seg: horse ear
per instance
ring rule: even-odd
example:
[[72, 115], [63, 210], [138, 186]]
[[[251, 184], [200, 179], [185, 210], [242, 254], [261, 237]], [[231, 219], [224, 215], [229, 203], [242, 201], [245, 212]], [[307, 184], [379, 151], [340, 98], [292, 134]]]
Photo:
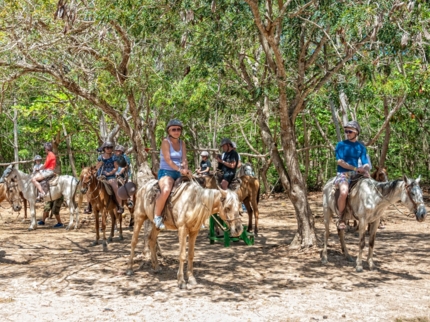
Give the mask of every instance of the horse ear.
[[419, 177], [414, 181], [418, 184], [419, 184], [421, 177], [421, 175], [419, 175]]
[[227, 194], [227, 191], [223, 189], [218, 185], [217, 186], [218, 190], [221, 192], [222, 198], [226, 198]]
[[406, 185], [409, 185], [410, 184], [410, 180], [405, 176], [407, 175], [403, 175], [403, 179]]

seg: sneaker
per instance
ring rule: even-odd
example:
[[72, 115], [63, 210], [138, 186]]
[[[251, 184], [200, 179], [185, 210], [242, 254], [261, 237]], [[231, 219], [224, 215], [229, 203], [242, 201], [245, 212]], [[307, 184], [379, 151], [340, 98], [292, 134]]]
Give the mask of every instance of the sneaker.
[[47, 195], [43, 192], [39, 192], [39, 198], [42, 199]]
[[38, 221], [37, 224], [40, 225], [45, 225], [45, 222], [43, 221]]
[[120, 214], [122, 214], [124, 212], [124, 208], [120, 207], [117, 208], [117, 213]]
[[165, 228], [165, 226], [163, 222], [163, 218], [160, 216], [155, 216], [154, 218], [154, 222], [156, 227], [157, 228], [161, 230], [164, 230]]
[[133, 208], [133, 205], [134, 207], [133, 201], [129, 200], [127, 203], [127, 207], [129, 208]]
[[57, 224], [52, 227], [55, 228], [59, 228], [64, 227], [64, 224], [62, 223], [57, 223]]

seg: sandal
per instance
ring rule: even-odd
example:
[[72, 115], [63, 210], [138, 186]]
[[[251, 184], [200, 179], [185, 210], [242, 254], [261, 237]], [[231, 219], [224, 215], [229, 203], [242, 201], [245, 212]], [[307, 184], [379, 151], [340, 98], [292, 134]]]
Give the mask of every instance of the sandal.
[[346, 225], [344, 220], [338, 220], [337, 225], [337, 229], [340, 230], [344, 230], [346, 229]]

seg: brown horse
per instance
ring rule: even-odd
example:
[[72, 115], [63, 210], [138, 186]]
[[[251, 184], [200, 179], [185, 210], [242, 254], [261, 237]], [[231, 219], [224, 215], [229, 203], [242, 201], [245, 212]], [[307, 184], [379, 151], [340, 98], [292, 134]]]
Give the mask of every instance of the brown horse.
[[[253, 215], [255, 216], [255, 220], [254, 233], [257, 234], [258, 232], [258, 226], [259, 212], [258, 208], [260, 189], [260, 185], [258, 179], [247, 175], [245, 175], [240, 177], [238, 182], [233, 182], [231, 185], [233, 189], [240, 181], [240, 185], [237, 191], [238, 196], [240, 202], [243, 202], [247, 210], [248, 216], [248, 226], [247, 231], [250, 232], [252, 231], [252, 227]], [[199, 177], [195, 178], [200, 185], [205, 188], [214, 189], [218, 188], [216, 177], [215, 175], [209, 175], [207, 176]]]
[[[24, 207], [24, 220], [28, 219], [27, 218], [27, 201], [24, 197], [22, 193], [23, 192], [18, 191], [18, 187], [16, 184], [12, 185], [8, 188], [6, 184], [6, 182], [2, 183], [0, 183], [0, 203], [6, 200], [10, 203], [11, 207], [14, 211], [18, 212], [22, 209], [21, 202], [23, 203]], [[13, 196], [17, 196], [18, 195], [21, 197], [17, 198]]]
[[[179, 258], [178, 285], [181, 288], [186, 288], [186, 283], [184, 277], [184, 262], [186, 258], [187, 235], [188, 237], [188, 268], [187, 272], [189, 284], [194, 285], [197, 283], [193, 273], [193, 268], [194, 250], [196, 239], [202, 225], [212, 213], [219, 213], [220, 217], [229, 225], [232, 236], [239, 236], [242, 232], [243, 228], [239, 214], [240, 203], [237, 195], [234, 191], [218, 189], [205, 189], [193, 181], [181, 183], [182, 184], [167, 203], [165, 208], [166, 214], [164, 222], [167, 229], [178, 230], [179, 244]], [[140, 230], [145, 221], [144, 244], [144, 253], [149, 243], [152, 265], [155, 272], [160, 270], [157, 258], [156, 249], [157, 238], [160, 230], [154, 228], [152, 223], [153, 218], [156, 194], [154, 191], [154, 185], [158, 182], [153, 179], [143, 184], [136, 194], [135, 218], [135, 222], [131, 246], [131, 250], [127, 275], [134, 274], [132, 269], [135, 249], [137, 244]]]
[[371, 178], [379, 182], [387, 182], [388, 180], [388, 175], [387, 168], [385, 167], [380, 168], [377, 166], [376, 165], [376, 170], [371, 174]]
[[[96, 240], [91, 244], [94, 246], [98, 244], [100, 239], [99, 230], [99, 213], [102, 212], [103, 251], [107, 251], [107, 243], [113, 240], [115, 224], [118, 218], [119, 224], [119, 240], [123, 240], [122, 227], [122, 215], [117, 213], [117, 206], [114, 200], [115, 196], [110, 196], [106, 190], [104, 184], [97, 179], [96, 174], [97, 170], [94, 166], [92, 167], [84, 167], [80, 175], [81, 189], [82, 194], [86, 194], [88, 202], [91, 202], [95, 218]], [[110, 214], [112, 223], [110, 236], [106, 241], [106, 229], [107, 213]]]

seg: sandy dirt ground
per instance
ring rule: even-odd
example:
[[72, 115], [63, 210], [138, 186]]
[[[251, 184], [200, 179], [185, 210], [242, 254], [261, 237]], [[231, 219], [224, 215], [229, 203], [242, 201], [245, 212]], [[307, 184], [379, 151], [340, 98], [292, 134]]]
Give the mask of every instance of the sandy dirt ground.
[[[1, 321], [203, 321], [430, 321], [430, 217], [422, 224], [391, 207], [387, 212], [387, 229], [378, 231], [375, 252], [376, 270], [370, 272], [365, 261], [363, 273], [355, 273], [355, 263], [347, 262], [342, 255], [334, 223], [331, 228], [329, 263], [323, 267], [320, 261], [321, 244], [306, 252], [288, 250], [288, 245], [297, 229], [293, 207], [282, 194], [260, 201], [260, 231], [253, 246], [247, 246], [242, 242], [234, 243], [229, 249], [220, 244], [210, 245], [207, 238], [208, 230], [202, 229], [196, 244], [195, 270], [198, 286], [180, 291], [177, 286], [178, 252], [177, 233], [172, 231], [162, 232], [159, 239], [163, 252], [161, 273], [153, 273], [148, 259], [137, 256], [134, 267], [135, 273], [131, 278], [125, 274], [132, 233], [126, 229], [124, 233], [125, 241], [119, 241], [117, 235], [104, 253], [101, 245], [90, 247], [95, 235], [92, 216], [81, 215], [81, 228], [75, 231], [51, 228], [56, 222], [53, 218], [33, 232], [26, 231], [30, 222], [22, 222], [23, 214], [13, 213], [5, 201], [0, 208], [0, 317]], [[322, 240], [323, 232], [322, 203], [321, 193], [311, 193], [309, 197], [315, 218], [318, 237]], [[355, 257], [358, 251], [357, 234], [349, 231], [347, 238], [350, 254]], [[63, 222], [69, 221], [67, 211], [63, 208], [61, 214]], [[39, 203], [36, 217], [41, 218], [42, 210]], [[137, 251], [142, 251], [141, 239]]]

